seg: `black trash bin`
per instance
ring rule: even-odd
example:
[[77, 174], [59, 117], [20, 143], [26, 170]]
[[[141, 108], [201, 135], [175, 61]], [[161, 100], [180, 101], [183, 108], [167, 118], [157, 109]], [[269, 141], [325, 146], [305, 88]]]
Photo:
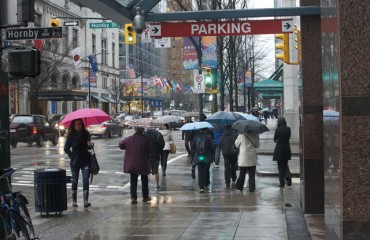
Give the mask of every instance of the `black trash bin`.
[[48, 168], [40, 169], [34, 171], [35, 197], [35, 211], [42, 213], [51, 213], [49, 212], [61, 213], [67, 209], [67, 205], [66, 172], [64, 169]]

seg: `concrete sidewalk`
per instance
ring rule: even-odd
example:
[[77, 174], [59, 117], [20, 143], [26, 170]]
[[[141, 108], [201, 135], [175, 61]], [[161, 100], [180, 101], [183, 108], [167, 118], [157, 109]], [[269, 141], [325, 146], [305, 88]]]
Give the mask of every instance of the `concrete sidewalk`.
[[[278, 188], [277, 163], [272, 161], [273, 141], [274, 123], [273, 119], [268, 126], [271, 130], [268, 134], [261, 134], [261, 151], [258, 155], [258, 160], [256, 182], [256, 192], [250, 193], [246, 187], [243, 192], [236, 190], [233, 184], [230, 189], [225, 186], [223, 163], [217, 169], [212, 165], [210, 170], [212, 178], [211, 188], [205, 193], [199, 193], [197, 181], [192, 180], [190, 176], [190, 168], [185, 155], [168, 167], [167, 176], [161, 179], [161, 191], [154, 191], [153, 181], [150, 182], [150, 192], [153, 199], [148, 203], [143, 203], [139, 194], [138, 204], [131, 205], [129, 193], [122, 195], [110, 195], [109, 190], [104, 194], [91, 192], [91, 199], [92, 207], [85, 209], [81, 207], [67, 209], [61, 217], [48, 217], [34, 216], [34, 224], [41, 239], [105, 239], [204, 239], [275, 239], [279, 240], [294, 239], [306, 240], [311, 239], [299, 202], [300, 187], [298, 178], [293, 178], [293, 186], [284, 188]], [[290, 169], [295, 176], [299, 175], [298, 157], [290, 161]], [[175, 168], [177, 172], [171, 172], [171, 167]], [[139, 186], [138, 194], [142, 193]]]

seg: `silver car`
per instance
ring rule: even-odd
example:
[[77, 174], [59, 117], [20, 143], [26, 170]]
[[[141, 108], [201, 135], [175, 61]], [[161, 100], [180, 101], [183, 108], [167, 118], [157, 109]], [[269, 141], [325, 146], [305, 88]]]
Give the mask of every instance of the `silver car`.
[[90, 125], [87, 127], [88, 132], [93, 136], [101, 136], [99, 137], [105, 136], [112, 137], [113, 135], [117, 135], [121, 137], [123, 134], [123, 126], [118, 123], [114, 119], [110, 119], [110, 120], [104, 122], [100, 124], [96, 124]]

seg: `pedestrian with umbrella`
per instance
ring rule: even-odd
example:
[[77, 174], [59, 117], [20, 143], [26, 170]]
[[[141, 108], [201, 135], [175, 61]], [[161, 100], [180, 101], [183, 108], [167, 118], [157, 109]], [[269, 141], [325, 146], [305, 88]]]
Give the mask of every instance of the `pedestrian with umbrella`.
[[170, 152], [170, 144], [173, 143], [173, 139], [169, 124], [165, 123], [167, 124], [164, 124], [165, 129], [163, 129], [159, 131], [163, 136], [165, 144], [161, 155], [161, 160], [162, 176], [166, 176], [167, 163], [169, 154]]
[[70, 165], [72, 176], [72, 199], [73, 201], [72, 206], [77, 208], [77, 189], [80, 169], [82, 174], [83, 180], [83, 189], [84, 207], [86, 208], [92, 205], [88, 202], [89, 192], [89, 180], [90, 172], [89, 168], [91, 159], [91, 155], [88, 150], [92, 147], [90, 134], [86, 129], [82, 119], [77, 119], [71, 120], [66, 141], [65, 143], [64, 150], [70, 159]]
[[288, 186], [292, 186], [292, 178], [290, 170], [287, 161], [291, 159], [291, 152], [290, 145], [289, 141], [291, 136], [291, 131], [286, 122], [285, 118], [279, 117], [277, 123], [277, 128], [274, 135], [274, 141], [276, 144], [274, 151], [273, 157], [273, 161], [277, 161], [278, 165], [280, 187], [283, 188], [285, 185], [285, 179]]
[[236, 184], [236, 189], [242, 191], [244, 186], [245, 178], [247, 171], [249, 175], [249, 191], [254, 193], [255, 189], [255, 176], [257, 160], [257, 154], [256, 150], [260, 145], [259, 138], [259, 134], [270, 130], [264, 124], [252, 120], [237, 120], [232, 126], [232, 128], [240, 132], [235, 142], [235, 146], [239, 148], [238, 165], [240, 169], [240, 174]]
[[230, 187], [231, 179], [233, 183], [235, 182], [237, 178], [236, 169], [237, 167], [238, 153], [239, 152], [235, 145], [235, 141], [237, 137], [237, 134], [232, 130], [231, 125], [226, 125], [222, 134], [219, 141], [219, 145], [222, 151], [223, 156], [224, 160], [224, 176], [226, 187]]

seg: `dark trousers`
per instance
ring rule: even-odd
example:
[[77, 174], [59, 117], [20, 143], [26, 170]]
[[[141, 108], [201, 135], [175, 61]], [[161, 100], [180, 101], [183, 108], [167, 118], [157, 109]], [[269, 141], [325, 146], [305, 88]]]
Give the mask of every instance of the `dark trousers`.
[[200, 189], [203, 189], [210, 184], [210, 175], [209, 171], [210, 167], [210, 162], [201, 162], [197, 164], [198, 170], [198, 177], [199, 185]]
[[248, 171], [249, 177], [249, 190], [250, 192], [254, 192], [255, 188], [255, 178], [256, 166], [244, 167], [240, 167], [239, 165], [240, 170], [239, 177], [237, 180], [236, 185], [236, 189], [240, 190], [241, 192], [243, 189], [244, 184], [245, 182], [245, 176]]
[[185, 138], [185, 147], [188, 154], [188, 155], [192, 155], [191, 154], [190, 142], [188, 138]]
[[[130, 188], [131, 198], [137, 199], [137, 188], [138, 176], [140, 175], [133, 173], [131, 173], [130, 176]], [[141, 175], [142, 189], [142, 194], [144, 199], [149, 197], [148, 179], [148, 175]]]
[[215, 144], [214, 147], [214, 161], [215, 165], [219, 165], [220, 162], [221, 148], [218, 144]]
[[81, 170], [83, 179], [83, 190], [89, 190], [89, 180], [90, 174], [89, 167], [88, 165], [78, 166], [74, 166], [71, 162], [70, 165], [72, 176], [72, 189], [73, 191], [77, 191], [77, 190], [79, 175], [80, 170]]
[[290, 180], [292, 176], [288, 165], [288, 160], [287, 160], [278, 161], [278, 163], [279, 179], [280, 185], [281, 187], [285, 186], [285, 180]]
[[224, 163], [225, 167], [224, 174], [225, 182], [228, 186], [230, 183], [231, 178], [233, 182], [237, 179], [236, 173], [237, 165], [237, 156], [224, 156]]
[[167, 162], [170, 150], [163, 150], [161, 156], [161, 165], [163, 173], [165, 173], [167, 166]]

